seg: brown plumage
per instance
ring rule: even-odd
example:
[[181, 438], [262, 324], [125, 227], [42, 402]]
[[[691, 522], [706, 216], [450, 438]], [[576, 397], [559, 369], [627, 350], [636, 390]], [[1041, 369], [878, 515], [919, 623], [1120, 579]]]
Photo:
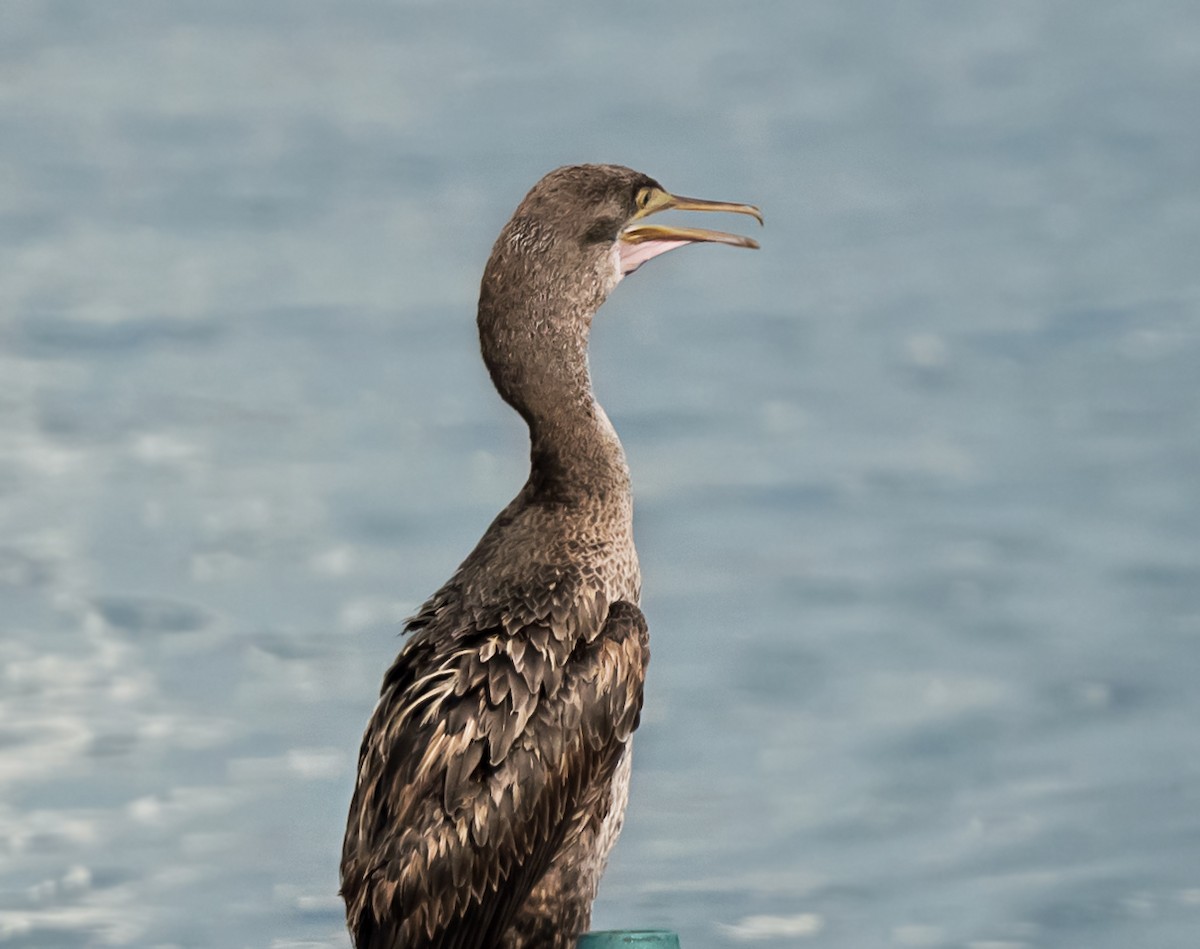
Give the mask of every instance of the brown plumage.
[[628, 786], [631, 735], [638, 725], [649, 649], [646, 622], [639, 608], [640, 576], [633, 540], [629, 473], [617, 435], [593, 396], [586, 357], [591, 318], [623, 275], [664, 250], [701, 240], [756, 247], [750, 240], [718, 232], [633, 223], [664, 208], [759, 213], [754, 208], [670, 196], [650, 178], [620, 166], [584, 165], [557, 169], [532, 188], [497, 240], [482, 281], [478, 317], [483, 357], [499, 392], [526, 420], [532, 437], [530, 478], [448, 582], [407, 622], [408, 641], [387, 674], [363, 740], [340, 868], [348, 921], [357, 949], [474, 949], [571, 946], [586, 928], [599, 879], [622, 821]]

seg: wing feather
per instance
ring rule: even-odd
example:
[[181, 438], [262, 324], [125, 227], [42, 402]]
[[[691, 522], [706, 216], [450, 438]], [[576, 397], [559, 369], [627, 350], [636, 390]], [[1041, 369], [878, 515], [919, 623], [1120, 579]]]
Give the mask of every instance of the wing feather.
[[[409, 626], [416, 631], [385, 679], [383, 693], [364, 737], [342, 861], [343, 893], [357, 949], [482, 949], [496, 944], [556, 855], [587, 823], [604, 818], [613, 772], [640, 713], [648, 644], [645, 621], [637, 607], [623, 601], [607, 605], [576, 576], [557, 577], [552, 594], [509, 599], [526, 607], [507, 611], [499, 624], [474, 629], [446, 601], [427, 605]], [[500, 610], [478, 610], [470, 619], [501, 619]]]

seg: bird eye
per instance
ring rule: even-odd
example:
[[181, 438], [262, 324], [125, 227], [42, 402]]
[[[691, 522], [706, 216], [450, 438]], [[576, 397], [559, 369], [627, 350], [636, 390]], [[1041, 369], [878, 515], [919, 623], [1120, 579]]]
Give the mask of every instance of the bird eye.
[[649, 204], [651, 197], [651, 190], [648, 188], [640, 188], [635, 199], [637, 207], [644, 210]]

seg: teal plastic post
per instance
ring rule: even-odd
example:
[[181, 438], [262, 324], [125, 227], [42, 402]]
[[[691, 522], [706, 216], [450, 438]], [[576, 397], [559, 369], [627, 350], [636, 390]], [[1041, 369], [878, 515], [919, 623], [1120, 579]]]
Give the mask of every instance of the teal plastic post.
[[680, 949], [680, 942], [677, 933], [660, 930], [613, 930], [587, 933], [580, 937], [577, 944], [578, 949]]

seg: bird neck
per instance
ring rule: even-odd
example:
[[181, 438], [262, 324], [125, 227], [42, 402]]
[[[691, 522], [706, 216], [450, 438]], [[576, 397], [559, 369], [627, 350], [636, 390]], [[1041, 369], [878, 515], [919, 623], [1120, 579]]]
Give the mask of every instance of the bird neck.
[[[528, 488], [535, 498], [575, 503], [593, 499], [624, 499], [629, 492], [629, 473], [621, 443], [604, 410], [594, 398], [590, 377], [587, 352], [589, 319], [563, 319], [561, 314], [544, 319], [492, 320], [482, 307], [480, 323], [483, 356], [498, 392], [528, 423], [531, 443], [531, 470]], [[516, 326], [535, 328], [533, 332], [516, 330]]]
[[603, 409], [590, 393], [590, 385], [586, 400], [571, 403], [571, 409], [540, 416], [525, 416], [530, 428], [531, 450], [531, 466], [529, 486], [535, 497], [576, 503], [588, 500], [623, 501], [629, 493], [629, 472], [623, 449], [616, 432]]

